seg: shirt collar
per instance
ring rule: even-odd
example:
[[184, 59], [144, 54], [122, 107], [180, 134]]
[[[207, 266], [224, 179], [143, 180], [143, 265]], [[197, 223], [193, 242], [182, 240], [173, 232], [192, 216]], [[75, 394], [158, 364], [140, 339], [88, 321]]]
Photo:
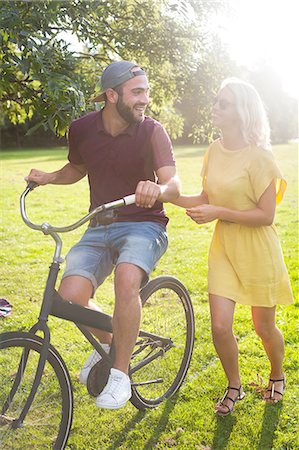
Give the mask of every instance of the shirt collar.
[[[102, 109], [98, 112], [97, 121], [97, 132], [101, 132], [107, 134], [108, 134], [104, 127], [102, 116], [103, 109]], [[138, 125], [137, 123], [133, 123], [135, 124], [130, 124], [125, 130], [118, 135], [129, 134], [127, 135], [133, 136]]]

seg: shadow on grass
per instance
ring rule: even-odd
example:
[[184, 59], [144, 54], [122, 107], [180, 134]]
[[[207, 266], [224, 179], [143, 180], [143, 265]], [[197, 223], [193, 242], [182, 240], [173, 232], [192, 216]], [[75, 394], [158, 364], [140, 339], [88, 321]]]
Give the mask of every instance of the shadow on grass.
[[138, 411], [133, 417], [126, 425], [117, 435], [117, 439], [109, 446], [107, 450], [115, 450], [117, 449], [126, 441], [129, 431], [133, 429], [138, 422], [145, 416], [146, 412], [147, 411]]
[[216, 424], [213, 441], [211, 449], [215, 450], [222, 450], [226, 448], [233, 428], [237, 421], [235, 417], [231, 415], [226, 416], [228, 417], [222, 417], [216, 416]]
[[277, 426], [278, 426], [280, 414], [282, 409], [282, 402], [280, 402], [275, 405], [268, 404], [266, 403], [263, 416], [263, 420], [261, 429], [261, 433], [259, 442], [255, 450], [269, 450], [273, 448], [273, 443]]
[[[177, 401], [178, 396], [176, 395], [169, 400], [165, 401], [163, 409], [161, 410], [160, 419], [156, 424], [156, 427], [152, 431], [151, 435], [148, 440], [144, 443], [143, 450], [149, 450], [155, 447], [159, 440], [161, 434], [165, 429], [169, 420], [169, 416], [175, 405]], [[119, 448], [123, 444], [125, 444], [128, 434], [135, 426], [147, 413], [147, 411], [139, 411], [126, 425], [119, 433], [117, 439], [109, 446], [108, 450], [115, 450]]]
[[155, 447], [159, 440], [161, 434], [165, 429], [168, 423], [169, 417], [176, 404], [178, 397], [178, 393], [171, 398], [171, 399], [166, 401], [164, 405], [164, 408], [160, 415], [160, 419], [157, 423], [155, 428], [153, 429], [152, 434], [144, 445], [143, 450], [149, 450]]
[[[259, 442], [255, 448], [257, 450], [271, 450], [273, 447], [273, 443], [275, 436], [275, 432], [277, 428], [279, 421], [280, 414], [282, 409], [282, 402], [275, 405], [267, 404], [265, 406], [261, 431]], [[232, 432], [233, 428], [237, 420], [234, 416], [230, 415], [226, 417], [216, 417], [216, 425], [214, 435], [213, 443], [211, 449], [214, 450], [223, 450], [227, 447], [230, 436]]]

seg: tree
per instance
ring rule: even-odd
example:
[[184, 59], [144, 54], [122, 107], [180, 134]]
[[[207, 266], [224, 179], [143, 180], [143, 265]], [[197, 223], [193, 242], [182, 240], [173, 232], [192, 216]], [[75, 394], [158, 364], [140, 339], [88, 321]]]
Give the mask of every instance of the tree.
[[[35, 132], [41, 126], [63, 136], [72, 119], [92, 107], [84, 102], [92, 94], [99, 75], [108, 63], [116, 59], [134, 59], [147, 70], [152, 86], [152, 96], [151, 109], [154, 115], [164, 117], [165, 122], [172, 126], [174, 116], [177, 124], [172, 127], [174, 133], [181, 134], [183, 119], [178, 117], [173, 107], [174, 102], [180, 99], [189, 90], [189, 79], [197, 69], [196, 55], [200, 49], [203, 54], [206, 31], [202, 25], [207, 23], [209, 15], [226, 2], [207, 2], [203, 0], [115, 0], [111, 3], [107, 0], [86, 1], [82, 0], [60, 1], [43, 0], [38, 2], [32, 1], [10, 1], [1, 3], [1, 33], [2, 47], [1, 51], [2, 75], [0, 82], [3, 117], [15, 124], [25, 123], [29, 133]], [[62, 38], [62, 32], [70, 33], [76, 36], [80, 42], [85, 44], [85, 48], [80, 54], [71, 52], [68, 44]]]
[[257, 67], [248, 71], [247, 69], [247, 77], [251, 83], [252, 82], [259, 92], [267, 109], [271, 130], [271, 139], [273, 144], [283, 143], [287, 142], [289, 139], [298, 137], [298, 103], [295, 99], [290, 97], [283, 89], [281, 79], [275, 72], [273, 68], [262, 62]]
[[183, 137], [184, 142], [188, 141], [195, 143], [206, 143], [214, 139], [216, 132], [211, 123], [211, 111], [214, 97], [219, 89], [222, 80], [226, 77], [236, 75], [237, 69], [235, 65], [230, 59], [225, 49], [216, 36], [204, 46], [205, 51], [203, 51], [198, 59], [195, 70], [189, 73], [187, 80], [188, 90], [187, 88], [183, 97], [176, 102], [177, 108], [185, 119], [185, 123]]
[[64, 133], [70, 120], [84, 107], [84, 98], [74, 78], [70, 76], [75, 71], [75, 59], [63, 41], [55, 38], [57, 34], [55, 23], [59, 21], [58, 13], [60, 4], [54, 2], [8, 2], [1, 5], [2, 28], [1, 33], [1, 55], [2, 75], [0, 83], [3, 112], [13, 124], [23, 123], [37, 113], [39, 120], [30, 131], [34, 132], [39, 126], [43, 125], [60, 134]]

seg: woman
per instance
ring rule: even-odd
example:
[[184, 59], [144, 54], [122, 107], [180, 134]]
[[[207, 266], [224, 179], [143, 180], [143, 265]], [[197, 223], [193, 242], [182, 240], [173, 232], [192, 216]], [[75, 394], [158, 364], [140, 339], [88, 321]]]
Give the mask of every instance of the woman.
[[276, 403], [282, 399], [285, 387], [285, 376], [283, 372], [284, 344], [283, 336], [275, 323], [275, 309], [277, 304], [289, 304], [294, 302], [289, 280], [276, 230], [273, 224], [276, 203], [281, 200], [286, 187], [286, 183], [277, 167], [270, 149], [270, 133], [267, 117], [261, 99], [252, 85], [237, 79], [233, 78], [224, 81], [213, 105], [212, 118], [214, 125], [221, 130], [221, 138], [212, 143], [205, 155], [202, 172], [203, 182], [203, 191], [196, 195], [181, 195], [175, 204], [184, 207], [188, 216], [200, 225], [217, 219], [209, 254], [208, 286], [213, 342], [228, 380], [228, 386], [221, 400], [215, 407], [215, 412], [222, 417], [232, 413], [235, 402], [244, 398], [245, 394], [241, 384], [238, 362], [238, 348], [232, 327], [236, 303], [250, 305], [252, 310], [252, 319], [256, 333], [261, 339], [271, 366], [268, 388], [264, 396], [265, 402]]

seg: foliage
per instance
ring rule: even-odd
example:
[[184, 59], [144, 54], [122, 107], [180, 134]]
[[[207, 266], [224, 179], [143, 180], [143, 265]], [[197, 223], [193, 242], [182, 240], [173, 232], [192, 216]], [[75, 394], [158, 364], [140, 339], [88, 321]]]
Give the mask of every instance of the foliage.
[[288, 139], [298, 137], [298, 102], [284, 92], [281, 81], [272, 68], [264, 64], [260, 64], [260, 66], [253, 69], [247, 75], [250, 81], [253, 83], [260, 93], [266, 106], [269, 118], [272, 134], [271, 132], [272, 143], [280, 143], [287, 142]]
[[[263, 348], [252, 327], [250, 308], [239, 304], [236, 309], [234, 330], [240, 347], [240, 367], [247, 398], [237, 404], [233, 414], [225, 418], [215, 418], [214, 405], [226, 386], [225, 378], [211, 341], [206, 285], [207, 255], [213, 224], [198, 226], [187, 218], [183, 209], [166, 204], [169, 220], [169, 247], [152, 276], [171, 274], [177, 276], [188, 288], [194, 305], [196, 326], [196, 337], [194, 353], [186, 381], [175, 398], [150, 411], [138, 412], [131, 404], [118, 411], [98, 410], [84, 387], [78, 383], [78, 372], [91, 348], [73, 325], [56, 318], [49, 319], [52, 341], [66, 361], [73, 382], [75, 411], [72, 432], [67, 446], [68, 450], [104, 449], [108, 450], [164, 450], [171, 447], [180, 450], [241, 450], [245, 449], [274, 450], [299, 450], [297, 427], [299, 418], [298, 355], [298, 181], [298, 157], [295, 145], [274, 146], [274, 154], [288, 182], [288, 187], [283, 201], [277, 209], [275, 222], [282, 246], [296, 301], [294, 305], [277, 308], [277, 323], [284, 335], [286, 344], [285, 368], [287, 380], [287, 387], [283, 402], [276, 405], [265, 405], [258, 391], [260, 385], [266, 386], [269, 369]], [[0, 331], [20, 329], [28, 330], [37, 318], [50, 261], [53, 255], [53, 245], [51, 239], [26, 227], [20, 218], [18, 199], [24, 188], [23, 178], [32, 166], [49, 171], [56, 170], [64, 164], [67, 153], [67, 148], [47, 150], [30, 150], [2, 152], [3, 178], [1, 204], [1, 231], [2, 235], [0, 291], [13, 305], [13, 315], [0, 321]], [[88, 210], [88, 185], [85, 179], [73, 186], [47, 186], [36, 189], [28, 198], [27, 213], [33, 222], [48, 221], [53, 224], [64, 225], [76, 220]], [[175, 147], [175, 153], [184, 193], [197, 193], [200, 188], [200, 170], [204, 149], [193, 146]], [[104, 311], [111, 312], [113, 308], [113, 283], [110, 277], [98, 290], [95, 300]], [[82, 229], [63, 235], [63, 255], [78, 240]]]
[[185, 123], [184, 138], [197, 143], [205, 143], [212, 140], [215, 136], [215, 131], [212, 126], [210, 118], [213, 98], [216, 94], [222, 80], [227, 77], [235, 74], [237, 69], [235, 65], [230, 59], [219, 39], [215, 38], [204, 45], [204, 51], [200, 52], [200, 55], [194, 71], [188, 73], [186, 82], [188, 88], [180, 100], [177, 100], [177, 107], [185, 119]]
[[180, 112], [176, 109], [170, 104], [166, 105], [160, 110], [159, 117], [160, 122], [162, 123], [167, 130], [170, 136], [175, 140], [183, 135], [184, 129], [184, 119]]
[[31, 134], [42, 125], [59, 134], [64, 134], [69, 123], [84, 106], [84, 98], [75, 81], [69, 76], [73, 73], [75, 66], [75, 61], [64, 42], [54, 38], [57, 34], [56, 26], [59, 21], [59, 4], [55, 2], [25, 2], [11, 2], [1, 3], [2, 21], [1, 37], [2, 43], [1, 53], [2, 75], [0, 83], [3, 112], [13, 124], [21, 124], [32, 117], [35, 112], [38, 116], [38, 121], [30, 131]]
[[[82, 0], [60, 1], [43, 0], [38, 2], [30, 1], [23, 2], [17, 1], [1, 2], [2, 25], [1, 30], [2, 47], [1, 58], [3, 73], [0, 86], [2, 94], [2, 123], [5, 116], [14, 124], [29, 122], [35, 126], [28, 132], [33, 132], [42, 125], [45, 129], [49, 128], [62, 136], [71, 120], [94, 106], [83, 103], [92, 94], [100, 73], [105, 65], [115, 59], [133, 59], [146, 68], [152, 85], [152, 111], [158, 117], [162, 110], [165, 118], [167, 112], [172, 110], [173, 100], [181, 97], [188, 89], [188, 75], [196, 70], [196, 62], [194, 56], [200, 47], [204, 52], [203, 38], [204, 34], [203, 25], [207, 23], [209, 14], [223, 6], [216, 2], [194, 1], [182, 0], [175, 2], [171, 0], [117, 0], [110, 2], [106, 0], [86, 1]], [[76, 36], [79, 42], [86, 44], [81, 53], [72, 53], [63, 38], [63, 32]], [[175, 136], [182, 132], [181, 124], [177, 129]], [[172, 112], [165, 122], [170, 123]]]
[[[150, 114], [163, 123], [173, 139], [179, 142], [206, 142], [215, 136], [210, 119], [211, 99], [224, 78], [228, 76], [239, 76], [249, 79], [259, 90], [268, 108], [274, 142], [286, 142], [289, 138], [297, 136], [297, 103], [283, 92], [275, 75], [265, 66], [250, 71], [239, 68], [231, 61], [225, 48], [217, 36], [210, 33], [210, 25], [214, 14], [228, 11], [228, 1], [182, 0], [92, 0], [63, 0], [19, 1], [1, 1], [1, 46], [0, 55], [2, 74], [0, 81], [0, 123], [4, 131], [5, 144], [12, 141], [15, 133], [18, 145], [25, 141], [32, 143], [29, 138], [22, 138], [23, 134], [38, 136], [44, 131], [44, 143], [48, 142], [48, 129], [60, 136], [64, 136], [71, 121], [83, 114], [94, 109], [94, 105], [87, 101], [93, 94], [104, 67], [113, 60], [120, 59], [134, 60], [147, 70], [151, 86], [151, 97]], [[69, 39], [73, 35], [83, 47], [81, 51], [72, 52]]]

